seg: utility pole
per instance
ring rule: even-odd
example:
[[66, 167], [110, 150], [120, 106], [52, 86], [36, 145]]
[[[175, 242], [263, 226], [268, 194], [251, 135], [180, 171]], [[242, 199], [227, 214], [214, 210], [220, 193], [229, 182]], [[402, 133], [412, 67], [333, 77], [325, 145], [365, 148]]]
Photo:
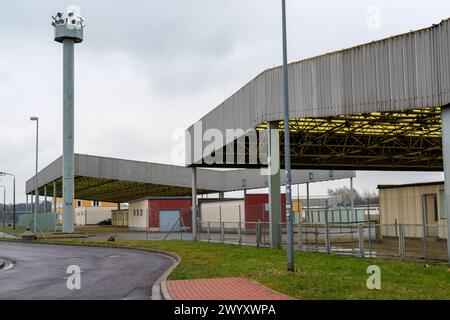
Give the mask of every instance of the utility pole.
[[286, 192], [286, 213], [287, 235], [287, 267], [288, 271], [293, 272], [294, 270], [294, 257], [293, 234], [292, 207], [292, 199], [291, 170], [290, 147], [289, 108], [288, 70], [287, 57], [287, 42], [286, 19], [286, 1], [282, 0], [282, 24], [283, 46], [283, 84], [284, 106], [284, 137], [285, 159]]

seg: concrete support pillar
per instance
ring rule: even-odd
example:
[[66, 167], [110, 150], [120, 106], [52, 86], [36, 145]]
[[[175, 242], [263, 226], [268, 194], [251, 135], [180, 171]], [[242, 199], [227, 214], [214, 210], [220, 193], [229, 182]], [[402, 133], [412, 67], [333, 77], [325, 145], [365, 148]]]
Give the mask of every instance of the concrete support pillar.
[[26, 196], [26, 206], [25, 211], [26, 209], [26, 214], [30, 213], [29, 212], [28, 196], [28, 195], [27, 193]]
[[447, 244], [449, 263], [450, 265], [450, 106], [446, 106], [442, 108], [441, 116], [442, 132], [443, 162], [444, 166], [445, 188], [445, 210], [447, 226]]
[[279, 224], [281, 223], [281, 206], [280, 173], [280, 154], [278, 122], [268, 122], [268, 144], [269, 166], [268, 170], [269, 178], [268, 176], [269, 188], [269, 201], [270, 229], [271, 246], [274, 248], [281, 248], [279, 228]]
[[192, 167], [192, 231], [193, 241], [197, 241], [198, 240], [197, 233], [197, 171], [196, 167]]
[[225, 198], [224, 193], [225, 192], [219, 192], [219, 199], [224, 199]]
[[30, 202], [30, 206], [31, 212], [33, 215], [34, 211], [34, 193], [31, 193], [30, 196], [31, 201]]
[[33, 217], [33, 223], [32, 230], [35, 235], [37, 231], [37, 213], [39, 209], [38, 206], [39, 208], [38, 192], [37, 194], [36, 191], [32, 194], [31, 199], [31, 205]]
[[62, 170], [63, 178], [63, 231], [66, 233], [74, 233], [74, 146], [74, 39], [70, 38], [65, 38], [63, 41], [63, 65], [64, 69], [63, 76], [63, 166]]

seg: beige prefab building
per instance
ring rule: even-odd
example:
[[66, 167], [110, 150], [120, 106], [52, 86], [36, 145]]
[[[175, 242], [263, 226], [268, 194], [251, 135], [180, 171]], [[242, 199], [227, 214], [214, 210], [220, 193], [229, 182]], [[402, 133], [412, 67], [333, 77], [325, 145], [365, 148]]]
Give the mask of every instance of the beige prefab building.
[[149, 230], [149, 221], [148, 217], [149, 213], [149, 207], [148, 200], [140, 200], [138, 201], [134, 201], [129, 203], [128, 212], [128, 226], [130, 230], [135, 231], [157, 231], [155, 230]]
[[107, 219], [111, 219], [112, 210], [116, 209], [116, 207], [79, 207], [75, 209], [75, 225], [79, 226], [90, 225], [95, 225], [100, 222]]
[[382, 236], [397, 236], [399, 229], [394, 225], [405, 224], [405, 237], [422, 237], [424, 233], [424, 226], [426, 225], [427, 236], [445, 239], [447, 238], [446, 225], [446, 217], [444, 207], [444, 182], [433, 182], [431, 183], [422, 183], [402, 185], [378, 185], [379, 193], [380, 221], [381, 225], [393, 225], [391, 226], [383, 226], [381, 229]]
[[208, 223], [216, 223], [220, 222], [227, 223], [233, 223], [237, 226], [241, 220], [241, 228], [245, 228], [245, 204], [244, 199], [231, 199], [227, 200], [223, 199], [218, 199], [218, 200], [207, 202], [200, 202], [201, 221], [203, 224]]

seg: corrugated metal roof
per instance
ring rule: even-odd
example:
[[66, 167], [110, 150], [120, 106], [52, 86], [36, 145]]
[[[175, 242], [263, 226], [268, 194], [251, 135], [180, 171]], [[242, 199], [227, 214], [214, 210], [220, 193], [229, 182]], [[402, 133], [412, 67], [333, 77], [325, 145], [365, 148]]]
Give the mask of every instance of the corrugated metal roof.
[[[113, 202], [126, 202], [147, 197], [162, 197], [167, 196], [178, 197], [191, 195], [191, 168], [171, 165], [85, 155], [75, 154], [75, 198], [80, 199]], [[267, 187], [267, 177], [262, 175], [259, 170], [241, 170], [223, 171], [203, 169], [198, 169], [197, 173], [198, 181], [198, 194], [262, 188]], [[40, 195], [44, 195], [44, 187], [47, 187], [47, 195], [53, 195], [53, 182], [56, 181], [57, 196], [60, 197], [62, 193], [62, 163], [60, 157], [38, 173], [38, 186]], [[355, 173], [351, 171], [336, 171], [331, 175], [329, 171], [293, 171], [292, 181], [296, 183], [315, 182], [354, 177]], [[28, 194], [34, 191], [34, 177], [26, 181], [26, 190]]]
[[[385, 113], [444, 106], [450, 103], [450, 20], [443, 20], [442, 22], [429, 28], [411, 32], [311, 58], [289, 64], [290, 115], [292, 119], [328, 118], [343, 115], [371, 114], [381, 112]], [[279, 121], [283, 119], [282, 95], [282, 67], [276, 67], [263, 72], [239, 90], [233, 95], [201, 119], [203, 130], [219, 129], [225, 137], [226, 129], [238, 129], [249, 130], [269, 121]], [[190, 139], [194, 137], [193, 125], [187, 131], [186, 137], [188, 149], [186, 162], [188, 166], [193, 164], [193, 143], [189, 144]], [[418, 164], [415, 169], [428, 168], [427, 165]], [[312, 167], [312, 164], [305, 164], [298, 167]], [[348, 167], [358, 167], [354, 162]], [[434, 170], [440, 169], [435, 166]]]
[[408, 184], [392, 185], [378, 185], [377, 189], [389, 189], [396, 188], [415, 187], [427, 186], [438, 185], [444, 185], [444, 181], [439, 181], [435, 182], [431, 182], [415, 183]]

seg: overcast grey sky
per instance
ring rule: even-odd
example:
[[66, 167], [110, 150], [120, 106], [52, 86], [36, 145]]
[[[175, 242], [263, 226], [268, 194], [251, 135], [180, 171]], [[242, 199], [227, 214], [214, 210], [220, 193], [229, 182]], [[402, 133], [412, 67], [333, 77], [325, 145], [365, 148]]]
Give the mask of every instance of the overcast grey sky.
[[[280, 0], [135, 0], [131, 1], [81, 0], [76, 2], [61, 0], [1, 0], [0, 5], [0, 118], [0, 169], [16, 173], [18, 200], [24, 201], [24, 183], [34, 173], [34, 124], [28, 120], [31, 115], [40, 116], [40, 169], [62, 154], [62, 46], [54, 41], [50, 16], [72, 4], [79, 5], [86, 20], [85, 41], [76, 47], [75, 152], [80, 153], [166, 163], [174, 162], [172, 154], [179, 143], [176, 138], [189, 126], [266, 68], [281, 64], [281, 35]], [[293, 61], [428, 26], [450, 16], [450, 0], [411, 1], [399, 0], [368, 1], [364, 0], [320, 1], [288, 0], [288, 20], [289, 61]], [[374, 190], [377, 184], [441, 180], [442, 173], [369, 173], [361, 172], [354, 184], [359, 190]], [[369, 28], [367, 24], [372, 6], [380, 9], [380, 28]], [[327, 188], [349, 182], [315, 184], [311, 190], [317, 194], [325, 193]], [[10, 183], [4, 177], [1, 184]]]

